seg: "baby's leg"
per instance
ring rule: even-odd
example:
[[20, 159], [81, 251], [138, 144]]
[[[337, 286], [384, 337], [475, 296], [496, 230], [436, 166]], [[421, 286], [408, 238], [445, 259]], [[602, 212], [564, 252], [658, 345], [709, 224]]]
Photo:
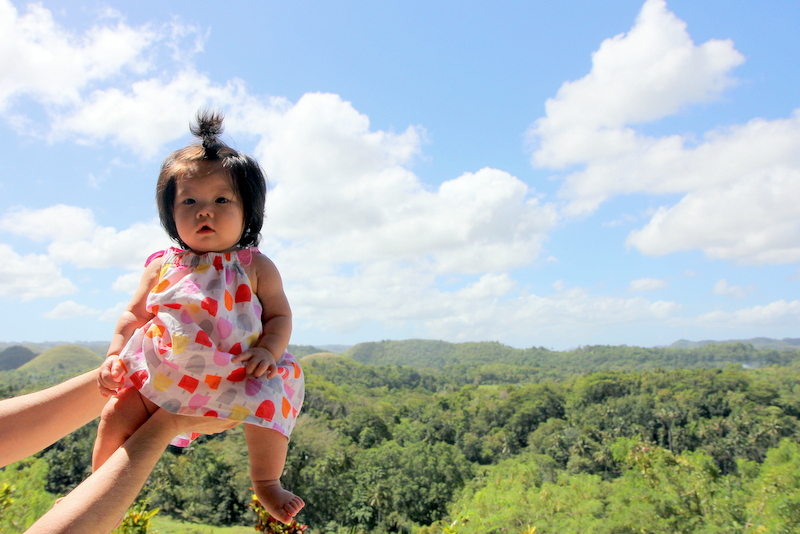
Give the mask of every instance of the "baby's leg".
[[288, 449], [288, 439], [279, 432], [250, 424], [245, 424], [245, 434], [249, 452], [251, 479], [255, 493], [263, 507], [276, 519], [286, 524], [290, 523], [294, 517], [303, 507], [305, 503], [301, 498], [282, 488], [280, 481], [284, 466]]
[[97, 436], [93, 450], [92, 467], [93, 472], [97, 470], [150, 416], [158, 407], [154, 404], [141, 396], [137, 389], [131, 387], [124, 390], [107, 402], [101, 414], [101, 419], [98, 427]]

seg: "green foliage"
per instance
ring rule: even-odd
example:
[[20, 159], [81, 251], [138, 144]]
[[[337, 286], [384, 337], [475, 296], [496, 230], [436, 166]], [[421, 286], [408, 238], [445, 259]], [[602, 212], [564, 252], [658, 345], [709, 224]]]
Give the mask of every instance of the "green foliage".
[[66, 436], [46, 449], [39, 455], [50, 467], [47, 475], [46, 490], [51, 493], [62, 496], [68, 493], [87, 477], [91, 474], [91, 465], [92, 451], [96, 433], [96, 425], [92, 424], [85, 426]]
[[748, 520], [748, 532], [800, 532], [800, 461], [800, 445], [790, 440], [783, 440], [779, 447], [769, 452], [757, 478], [753, 480], [750, 486], [753, 497], [747, 504]]
[[250, 500], [248, 466], [242, 429], [238, 427], [229, 432], [229, 438], [224, 440], [216, 439], [196, 443], [185, 449], [176, 449], [164, 455], [154, 470], [146, 487], [146, 493], [154, 506], [158, 506], [162, 512], [185, 520], [215, 525], [241, 524], [247, 521]]
[[307, 525], [300, 524], [294, 519], [290, 524], [286, 525], [275, 519], [266, 511], [258, 500], [255, 494], [253, 494], [250, 506], [256, 516], [256, 520], [255, 531], [270, 534], [301, 534], [306, 531]]
[[112, 534], [148, 534], [155, 531], [151, 530], [151, 522], [153, 517], [158, 514], [159, 508], [150, 509], [149, 504], [149, 499], [144, 499], [133, 504], [124, 517], [119, 527], [112, 532]]
[[364, 343], [352, 347], [344, 353], [359, 362], [372, 365], [400, 365], [420, 369], [424, 368], [443, 370], [460, 378], [461, 383], [509, 383], [548, 379], [562, 379], [568, 376], [603, 371], [654, 371], [660, 369], [677, 369], [722, 368], [731, 364], [755, 368], [772, 365], [788, 366], [800, 362], [800, 349], [778, 350], [760, 350], [749, 344], [738, 343], [724, 344], [711, 344], [689, 348], [647, 348], [620, 346], [588, 346], [565, 352], [555, 352], [542, 348], [516, 349], [494, 342], [452, 344], [440, 341], [407, 340]]
[[[297, 520], [309, 525], [308, 533], [450, 532], [589, 532], [621, 534], [647, 532], [741, 533], [799, 531], [794, 512], [800, 505], [800, 421], [800, 371], [798, 351], [759, 351], [748, 345], [705, 346], [689, 349], [644, 349], [633, 347], [585, 347], [561, 354], [541, 349], [518, 350], [495, 343], [454, 344], [415, 341], [362, 344], [343, 355], [316, 352], [301, 359], [307, 378], [307, 399], [292, 438], [282, 483], [307, 501]], [[201, 438], [188, 449], [168, 449], [145, 486], [145, 493], [162, 516], [215, 525], [253, 525], [247, 453], [241, 426], [218, 436]], [[64, 494], [87, 474], [94, 431], [92, 424], [59, 442], [40, 455], [51, 467], [23, 481], [32, 489], [36, 483], [49, 508], [53, 498], [43, 490]], [[38, 378], [18, 371], [0, 372], [0, 388], [14, 394], [36, 386]], [[21, 480], [0, 478], [17, 491], [5, 490], [10, 510], [19, 504]]]
[[29, 458], [7, 466], [0, 471], [0, 487], [6, 488], [0, 511], [0, 532], [7, 533], [21, 533], [28, 529], [37, 519], [51, 508], [55, 501], [55, 497], [44, 490], [48, 467], [46, 462], [40, 459]]
[[6, 515], [6, 511], [13, 505], [16, 499], [12, 498], [16, 490], [16, 487], [4, 482], [5, 483], [0, 484], [0, 519]]

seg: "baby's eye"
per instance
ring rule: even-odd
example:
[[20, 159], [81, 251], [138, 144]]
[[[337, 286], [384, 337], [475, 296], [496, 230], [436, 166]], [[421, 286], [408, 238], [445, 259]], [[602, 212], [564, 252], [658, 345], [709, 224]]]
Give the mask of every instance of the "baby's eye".
[[184, 204], [190, 205], [195, 203], [196, 202], [195, 199], [191, 198], [187, 198], [182, 201], [183, 205]]
[[220, 204], [229, 202], [229, 199], [228, 199], [224, 197], [218, 197], [215, 202]]

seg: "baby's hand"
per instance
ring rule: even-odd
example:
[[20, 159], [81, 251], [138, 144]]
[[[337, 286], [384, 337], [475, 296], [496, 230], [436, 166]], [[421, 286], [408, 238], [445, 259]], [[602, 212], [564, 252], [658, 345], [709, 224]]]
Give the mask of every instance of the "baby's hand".
[[259, 377], [263, 376], [268, 379], [274, 377], [277, 373], [276, 359], [268, 350], [261, 347], [252, 347], [239, 355], [235, 356], [231, 359], [231, 363], [246, 362], [245, 368], [248, 375]]
[[98, 386], [103, 396], [111, 396], [116, 394], [118, 389], [124, 385], [124, 367], [118, 356], [113, 355], [106, 358], [98, 370], [97, 381]]

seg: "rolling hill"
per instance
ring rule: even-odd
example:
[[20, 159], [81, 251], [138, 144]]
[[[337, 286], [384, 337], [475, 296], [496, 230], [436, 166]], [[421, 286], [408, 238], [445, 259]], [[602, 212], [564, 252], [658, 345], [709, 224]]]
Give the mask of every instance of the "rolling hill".
[[37, 353], [26, 347], [19, 345], [14, 345], [6, 348], [0, 352], [0, 371], [11, 370], [16, 369], [33, 359], [37, 356]]
[[679, 340], [669, 346], [672, 348], [694, 348], [713, 344], [718, 345], [723, 345], [740, 343], [752, 346], [757, 349], [774, 349], [783, 350], [800, 348], [800, 338], [786, 338], [779, 340], [762, 337], [758, 337], [745, 340], [735, 340], [719, 341], [707, 340], [697, 341]]
[[98, 367], [104, 358], [89, 349], [77, 345], [64, 345], [47, 350], [18, 368], [18, 370], [33, 375], [76, 375]]
[[421, 369], [471, 369], [498, 370], [511, 366], [523, 368], [535, 373], [548, 372], [586, 373], [607, 370], [627, 371], [681, 368], [720, 368], [730, 364], [751, 367], [760, 367], [766, 365], [788, 365], [800, 362], [800, 346], [785, 350], [769, 349], [760, 349], [750, 344], [735, 342], [719, 344], [706, 344], [689, 348], [675, 348], [671, 347], [649, 348], [622, 346], [587, 346], [568, 351], [559, 352], [541, 348], [519, 349], [493, 342], [450, 343], [442, 341], [415, 340], [362, 343], [352, 347], [343, 354], [362, 364], [373, 365], [398, 365]]

